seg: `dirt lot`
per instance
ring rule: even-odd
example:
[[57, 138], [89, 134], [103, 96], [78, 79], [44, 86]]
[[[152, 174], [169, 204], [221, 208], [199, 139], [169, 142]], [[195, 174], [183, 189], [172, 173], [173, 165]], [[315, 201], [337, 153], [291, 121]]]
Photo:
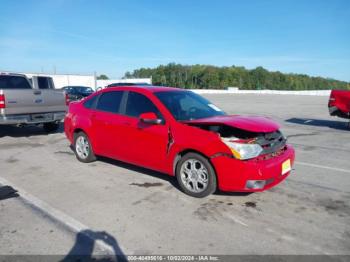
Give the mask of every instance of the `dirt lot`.
[[[346, 126], [346, 121], [328, 116], [326, 97], [272, 95], [206, 95], [209, 99], [229, 113], [236, 114], [255, 114], [268, 116], [279, 122], [290, 143], [295, 146], [297, 157], [293, 172], [285, 182], [269, 191], [252, 194], [219, 193], [203, 199], [190, 198], [178, 190], [174, 179], [155, 172], [108, 159], [101, 159], [95, 163], [83, 164], [77, 161], [62, 131], [47, 136], [37, 127], [22, 128], [0, 127], [0, 183], [5, 183], [24, 193], [27, 199], [15, 198], [0, 201], [0, 254], [58, 254], [65, 255], [72, 251], [97, 252], [90, 242], [81, 244], [76, 231], [85, 230], [116, 250], [125, 254], [318, 254], [350, 254], [350, 131]], [[45, 209], [36, 208], [37, 203]]]

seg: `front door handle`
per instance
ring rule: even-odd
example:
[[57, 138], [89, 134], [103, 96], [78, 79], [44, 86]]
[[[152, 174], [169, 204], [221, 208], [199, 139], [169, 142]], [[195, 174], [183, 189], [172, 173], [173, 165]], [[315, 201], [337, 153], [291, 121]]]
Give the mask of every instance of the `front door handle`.
[[34, 95], [40, 95], [41, 93], [41, 91], [40, 90], [36, 90], [32, 93], [34, 93]]

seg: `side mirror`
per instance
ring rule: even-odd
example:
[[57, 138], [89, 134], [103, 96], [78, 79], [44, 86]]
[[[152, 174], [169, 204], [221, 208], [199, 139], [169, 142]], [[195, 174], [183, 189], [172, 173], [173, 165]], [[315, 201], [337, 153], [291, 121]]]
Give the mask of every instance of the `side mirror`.
[[142, 113], [139, 117], [140, 121], [144, 123], [157, 125], [162, 123], [162, 119], [159, 119], [155, 113], [151, 112], [146, 112], [148, 113]]

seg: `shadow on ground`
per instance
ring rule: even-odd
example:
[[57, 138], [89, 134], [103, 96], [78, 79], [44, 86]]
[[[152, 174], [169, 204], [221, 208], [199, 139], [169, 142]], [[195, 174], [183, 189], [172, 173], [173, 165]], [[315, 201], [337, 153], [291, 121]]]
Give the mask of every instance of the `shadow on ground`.
[[[98, 157], [98, 160], [109, 164], [117, 166], [123, 168], [140, 173], [157, 178], [161, 179], [167, 182], [173, 186], [177, 189], [181, 191], [179, 187], [175, 177], [156, 171], [138, 166], [127, 163], [112, 159], [104, 157]], [[147, 186], [148, 185], [144, 186], [147, 187]]]
[[[161, 179], [167, 182], [173, 186], [173, 187], [182, 192], [182, 191], [178, 184], [176, 177], [170, 176], [166, 174], [160, 172], [145, 168], [134, 165], [116, 160], [104, 157], [98, 157], [98, 160], [103, 162], [123, 168], [127, 169], [144, 174], [150, 176]], [[247, 196], [251, 194], [252, 193], [242, 192], [227, 192], [217, 191], [216, 190], [215, 195], [228, 196]], [[157, 186], [161, 186], [161, 183], [152, 183], [154, 184], [147, 183], [141, 184], [133, 183], [133, 185], [137, 186], [148, 187], [152, 187], [152, 185]]]
[[[85, 261], [127, 261], [127, 259], [123, 252], [119, 246], [117, 240], [111, 235], [106, 232], [102, 231], [83, 230], [76, 235], [76, 239], [74, 245], [67, 255], [63, 258], [62, 262]], [[107, 253], [105, 254], [93, 254], [96, 243], [97, 240], [103, 243], [105, 247], [109, 248], [109, 250], [97, 250]]]
[[0, 201], [3, 200], [11, 198], [18, 197], [19, 195], [17, 190], [16, 190], [10, 186], [1, 186], [0, 184]]
[[[47, 135], [48, 133], [43, 130], [42, 126], [28, 125], [29, 126], [18, 127], [14, 126], [0, 125], [0, 138], [3, 137], [9, 136], [10, 137], [27, 137], [41, 135]], [[63, 133], [64, 129], [63, 123], [60, 123], [60, 125], [57, 131], [53, 132], [49, 133], [51, 134], [58, 133]]]
[[327, 127], [334, 129], [341, 130], [345, 130], [349, 131], [350, 130], [349, 123], [345, 121], [325, 120], [316, 119], [304, 118], [291, 118], [284, 121], [295, 124], [305, 125], [308, 126]]
[[[120, 167], [121, 168], [127, 169], [133, 171], [160, 179], [170, 184], [176, 189], [183, 193], [179, 185], [175, 176], [170, 176], [164, 173], [150, 169], [131, 164], [117, 160], [105, 157], [99, 156], [97, 157], [98, 161], [99, 161]], [[217, 190], [214, 194], [220, 196], [247, 196], [251, 194], [251, 192], [225, 192]], [[145, 187], [162, 186], [162, 183], [145, 183], [141, 184], [135, 183], [130, 184], [136, 186]], [[70, 148], [74, 153], [74, 148], [71, 144]]]
[[234, 196], [241, 197], [248, 196], [254, 193], [252, 192], [230, 192], [218, 191], [218, 190], [213, 194], [220, 196]]

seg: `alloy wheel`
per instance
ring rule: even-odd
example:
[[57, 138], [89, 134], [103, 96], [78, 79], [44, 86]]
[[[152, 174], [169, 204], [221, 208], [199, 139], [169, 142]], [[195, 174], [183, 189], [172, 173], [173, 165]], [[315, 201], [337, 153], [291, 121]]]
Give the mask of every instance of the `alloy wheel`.
[[202, 162], [196, 159], [187, 159], [182, 165], [180, 171], [181, 180], [184, 186], [190, 191], [194, 193], [198, 193], [202, 192], [207, 188], [208, 184], [208, 171], [207, 169]]

